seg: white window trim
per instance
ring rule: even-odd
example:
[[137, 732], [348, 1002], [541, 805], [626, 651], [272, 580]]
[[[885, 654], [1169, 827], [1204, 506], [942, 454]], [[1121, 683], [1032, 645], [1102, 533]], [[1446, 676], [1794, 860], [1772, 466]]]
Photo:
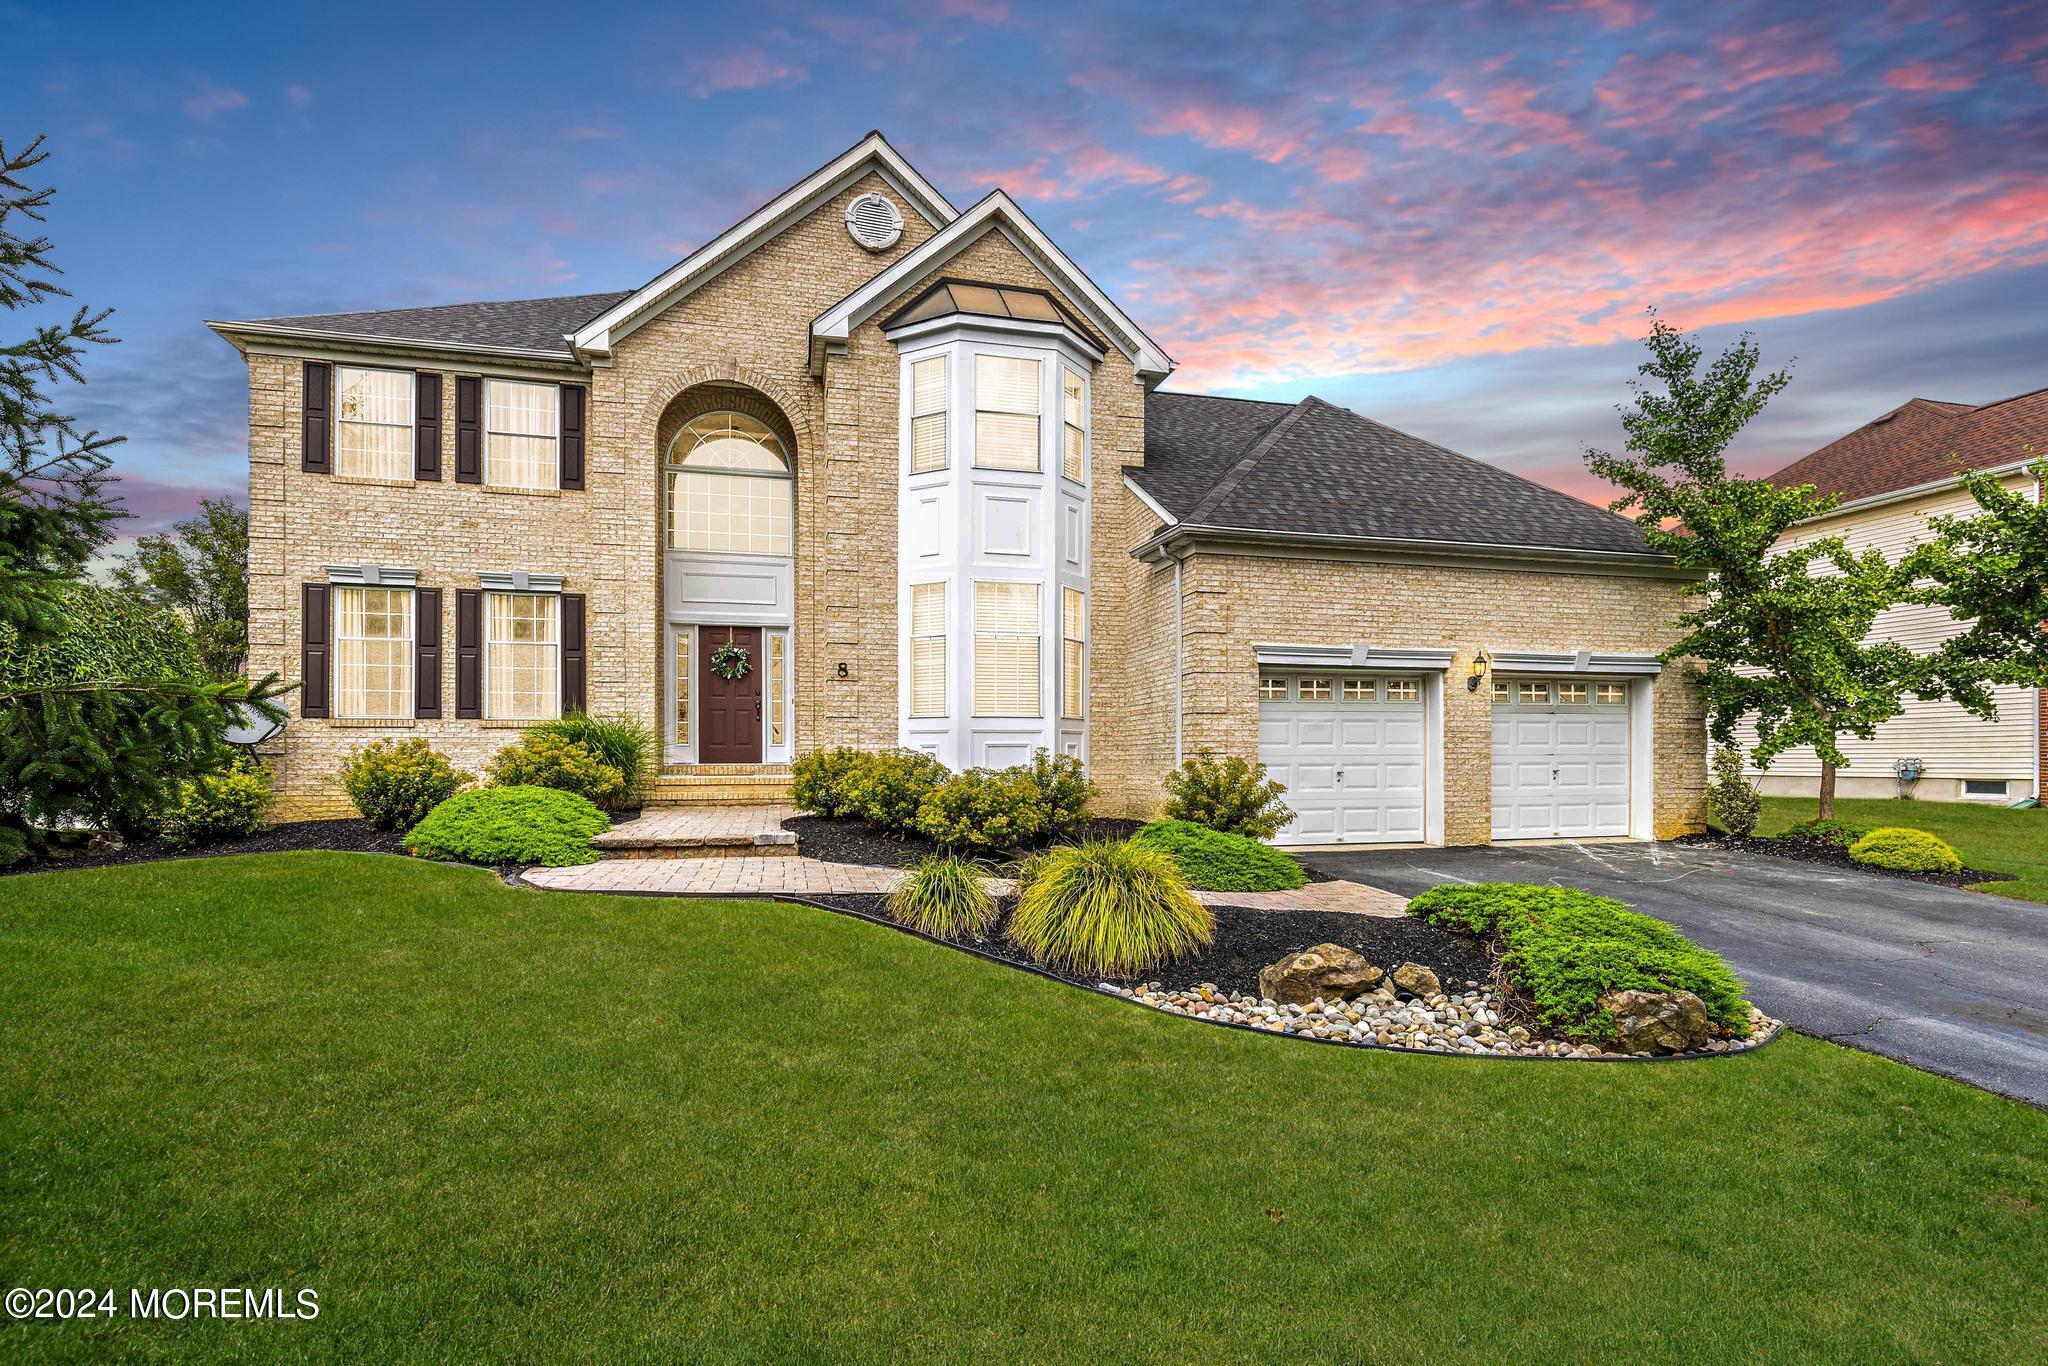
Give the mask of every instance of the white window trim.
[[[546, 381], [513, 379], [485, 376], [483, 380], [479, 420], [482, 442], [483, 487], [535, 491], [560, 490], [561, 445], [560, 415], [561, 411], [560, 384]], [[554, 395], [552, 409], [556, 416], [553, 438], [555, 458], [552, 464], [554, 475], [550, 482], [541, 484], [518, 484], [504, 482], [494, 478], [492, 472], [491, 387], [495, 384], [509, 384], [550, 389]]]
[[[1085, 489], [1088, 485], [1092, 455], [1092, 398], [1089, 375], [1070, 364], [1061, 361], [1059, 365], [1061, 391], [1059, 396], [1060, 414], [1060, 470], [1062, 478]], [[1077, 426], [1082, 438], [1081, 473], [1077, 479], [1065, 472], [1065, 432], [1068, 427], [1077, 425], [1066, 421], [1064, 379], [1067, 374], [1073, 374], [1081, 383], [1080, 405], [1082, 422]]]
[[336, 582], [332, 591], [336, 594], [350, 592], [389, 591], [401, 594], [405, 602], [406, 634], [403, 638], [407, 686], [402, 691], [404, 706], [401, 712], [390, 714], [373, 714], [348, 711], [341, 678], [342, 656], [341, 611], [338, 597], [329, 605], [334, 642], [329, 663], [329, 694], [332, 699], [332, 713], [335, 719], [354, 721], [410, 721], [415, 719], [418, 689], [416, 676], [418, 639], [417, 596], [409, 579], [404, 583], [382, 582]]
[[[974, 343], [964, 350], [967, 359], [965, 385], [968, 400], [965, 427], [971, 445], [972, 459], [968, 463], [975, 470], [1003, 475], [1043, 475], [1047, 469], [1048, 446], [1046, 417], [1048, 374], [1057, 368], [1057, 355], [1046, 350]], [[1026, 416], [1001, 409], [981, 409], [979, 402], [978, 382], [979, 360], [983, 357], [1029, 361], [1036, 370], [1037, 411], [1032, 414], [1037, 424], [1034, 465], [1027, 468], [983, 463], [979, 442], [979, 418], [983, 412], [1004, 416]]]
[[[953, 431], [954, 394], [954, 356], [952, 348], [942, 348], [903, 357], [901, 371], [905, 378], [906, 424], [904, 442], [906, 473], [912, 477], [941, 475], [952, 469], [954, 450]], [[941, 425], [943, 458], [938, 465], [920, 469], [915, 464], [915, 425], [920, 417], [943, 416]], [[939, 407], [921, 412], [917, 406], [915, 374], [917, 365], [935, 363], [941, 367], [944, 378], [940, 388], [941, 399]]]
[[[536, 722], [562, 716], [561, 673], [562, 649], [561, 601], [559, 591], [550, 592], [545, 590], [486, 586], [480, 606], [480, 682], [483, 720]], [[494, 708], [491, 684], [491, 599], [495, 596], [519, 596], [543, 598], [552, 604], [553, 640], [550, 644], [554, 657], [555, 709], [551, 716], [513, 717], [498, 715]]]
[[[951, 677], [951, 580], [944, 578], [911, 581], [908, 587], [907, 613], [910, 624], [906, 706], [908, 718], [920, 721], [949, 719], [953, 711], [951, 695], [954, 681]], [[934, 639], [941, 641], [939, 666], [942, 672], [939, 711], [926, 713], [916, 710], [917, 684], [916, 645], [919, 639]], [[918, 588], [937, 587], [940, 591], [940, 607], [937, 630], [919, 634], [915, 628], [915, 596]]]
[[[1059, 595], [1060, 610], [1059, 625], [1060, 649], [1058, 674], [1061, 695], [1058, 719], [1062, 721], [1085, 721], [1087, 717], [1090, 651], [1089, 644], [1088, 595], [1084, 589], [1070, 584], [1061, 584]], [[1066, 676], [1066, 649], [1071, 644], [1079, 644], [1078, 697], [1069, 697]], [[1080, 636], [1073, 637], [1066, 635], [1066, 597], [1070, 592], [1080, 598]]]
[[[330, 469], [337, 478], [384, 480], [407, 483], [416, 482], [416, 466], [411, 433], [416, 432], [418, 420], [417, 371], [387, 366], [376, 366], [337, 362], [331, 369]], [[343, 373], [349, 370], [400, 375], [406, 380], [404, 389], [409, 416], [403, 424], [371, 422], [359, 419], [345, 419], [342, 414]], [[342, 427], [348, 421], [356, 425], [401, 428], [408, 433], [401, 473], [394, 475], [377, 475], [341, 470], [342, 444]]]

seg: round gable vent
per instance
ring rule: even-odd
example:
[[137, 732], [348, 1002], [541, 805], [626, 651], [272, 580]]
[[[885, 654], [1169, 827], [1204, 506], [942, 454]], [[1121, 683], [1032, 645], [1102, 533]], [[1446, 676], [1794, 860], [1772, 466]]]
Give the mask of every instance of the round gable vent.
[[880, 192], [871, 192], [854, 199], [845, 212], [845, 222], [850, 235], [859, 245], [872, 252], [885, 250], [897, 243], [903, 232], [903, 219], [897, 207]]

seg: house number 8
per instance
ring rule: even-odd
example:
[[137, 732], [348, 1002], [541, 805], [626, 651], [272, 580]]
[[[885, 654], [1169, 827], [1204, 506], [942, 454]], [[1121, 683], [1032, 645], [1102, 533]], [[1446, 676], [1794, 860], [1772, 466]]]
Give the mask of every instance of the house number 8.
[[836, 671], [837, 678], [844, 679], [849, 678], [849, 667], [846, 662], [842, 661], [837, 664]]

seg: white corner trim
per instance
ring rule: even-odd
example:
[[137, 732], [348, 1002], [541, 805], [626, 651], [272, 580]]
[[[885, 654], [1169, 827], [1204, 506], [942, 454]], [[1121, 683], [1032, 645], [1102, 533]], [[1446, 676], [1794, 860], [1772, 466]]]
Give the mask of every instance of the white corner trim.
[[354, 565], [327, 565], [325, 568], [330, 584], [346, 586], [413, 587], [417, 585], [418, 572], [414, 569], [368, 564]]
[[559, 574], [540, 574], [523, 571], [494, 571], [478, 570], [477, 578], [484, 589], [493, 591], [550, 594], [560, 594], [565, 581], [564, 576]]
[[1455, 651], [1448, 648], [1392, 647], [1361, 642], [1354, 644], [1334, 644], [1258, 643], [1253, 647], [1260, 666], [1344, 668], [1383, 671], [1441, 672], [1449, 668]]
[[813, 345], [847, 341], [854, 330], [920, 277], [964, 249], [991, 228], [1007, 229], [1013, 241], [1091, 317], [1132, 360], [1140, 375], [1166, 376], [1175, 366], [1171, 358], [1061, 251], [1004, 191], [998, 189], [815, 319], [812, 329]]
[[1493, 671], [1499, 673], [1530, 674], [1590, 674], [1654, 676], [1662, 671], [1664, 663], [1655, 655], [1615, 653], [1506, 651], [1496, 650], [1491, 655]]
[[944, 228], [957, 220], [958, 211], [876, 131], [709, 243], [705, 245], [566, 338], [576, 351], [606, 352], [641, 319], [708, 281], [873, 166], [935, 227]]

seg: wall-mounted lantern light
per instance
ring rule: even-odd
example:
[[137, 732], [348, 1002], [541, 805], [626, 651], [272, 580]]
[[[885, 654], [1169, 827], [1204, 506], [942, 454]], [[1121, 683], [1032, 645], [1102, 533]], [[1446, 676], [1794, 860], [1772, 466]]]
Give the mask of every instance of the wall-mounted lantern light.
[[1483, 648], [1476, 652], [1470, 666], [1466, 685], [1469, 692], [1477, 692], [1490, 667], [1490, 658]]

